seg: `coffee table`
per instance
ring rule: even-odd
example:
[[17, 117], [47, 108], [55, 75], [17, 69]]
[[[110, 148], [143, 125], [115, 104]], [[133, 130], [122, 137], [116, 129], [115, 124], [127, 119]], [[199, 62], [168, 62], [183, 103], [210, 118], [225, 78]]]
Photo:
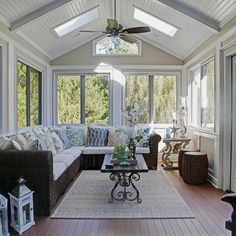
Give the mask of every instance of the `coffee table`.
[[[127, 201], [132, 201], [137, 200], [138, 203], [141, 203], [142, 201], [138, 190], [134, 183], [134, 181], [139, 181], [140, 179], [140, 174], [138, 173], [144, 172], [148, 172], [148, 168], [142, 154], [136, 154], [137, 164], [135, 165], [124, 166], [116, 165], [115, 164], [113, 168], [107, 168], [106, 165], [107, 163], [111, 163], [112, 158], [112, 154], [106, 154], [101, 168], [101, 172], [104, 173], [110, 173], [110, 177], [109, 175], [110, 180], [114, 181], [115, 183], [113, 188], [111, 191], [111, 198], [109, 199], [109, 203], [113, 203], [113, 200], [122, 201], [129, 200]], [[120, 191], [116, 192], [115, 191], [118, 187], [122, 187]], [[130, 189], [135, 191], [131, 192]]]

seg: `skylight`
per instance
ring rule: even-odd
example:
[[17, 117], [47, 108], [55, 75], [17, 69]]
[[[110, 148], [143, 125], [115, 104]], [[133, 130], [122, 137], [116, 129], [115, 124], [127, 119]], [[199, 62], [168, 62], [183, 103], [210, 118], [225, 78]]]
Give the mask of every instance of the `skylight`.
[[178, 29], [174, 26], [160, 19], [145, 12], [138, 8], [134, 7], [134, 19], [136, 19], [143, 23], [144, 23], [166, 34], [169, 36], [173, 37], [177, 31]]
[[61, 37], [83, 26], [97, 19], [98, 19], [98, 7], [96, 7], [92, 9], [70, 20], [55, 28], [55, 30], [59, 37]]

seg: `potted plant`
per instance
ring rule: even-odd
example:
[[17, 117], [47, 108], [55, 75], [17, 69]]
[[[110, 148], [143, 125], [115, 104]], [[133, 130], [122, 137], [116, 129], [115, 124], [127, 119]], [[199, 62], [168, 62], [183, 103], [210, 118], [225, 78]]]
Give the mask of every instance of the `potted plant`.
[[128, 159], [130, 155], [130, 151], [128, 147], [126, 146], [128, 145], [119, 144], [115, 146], [113, 153], [113, 158], [115, 158], [119, 160], [124, 160]]

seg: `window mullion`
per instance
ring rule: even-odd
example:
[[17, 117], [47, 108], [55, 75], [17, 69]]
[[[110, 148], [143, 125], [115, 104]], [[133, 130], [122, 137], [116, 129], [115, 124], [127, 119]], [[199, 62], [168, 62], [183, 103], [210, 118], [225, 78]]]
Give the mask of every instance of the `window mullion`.
[[81, 110], [81, 123], [85, 123], [85, 76], [84, 74], [80, 76], [81, 80], [81, 94], [80, 92], [81, 100], [80, 98], [81, 104], [80, 108]]
[[31, 69], [28, 65], [26, 68], [26, 122], [27, 124], [25, 125], [30, 126], [30, 122], [31, 124], [30, 119], [30, 71]]
[[38, 72], [39, 76], [37, 77], [39, 78], [38, 85], [38, 92], [39, 90], [38, 97], [38, 103], [39, 107], [38, 120], [39, 122], [37, 123], [42, 124], [42, 73], [40, 72]]
[[154, 88], [154, 76], [152, 75], [150, 75], [148, 76], [149, 80], [149, 84], [148, 82], [149, 86], [149, 119], [148, 117], [149, 123], [153, 122], [151, 121], [154, 120], [154, 116], [153, 118], [154, 112], [154, 90], [153, 92]]

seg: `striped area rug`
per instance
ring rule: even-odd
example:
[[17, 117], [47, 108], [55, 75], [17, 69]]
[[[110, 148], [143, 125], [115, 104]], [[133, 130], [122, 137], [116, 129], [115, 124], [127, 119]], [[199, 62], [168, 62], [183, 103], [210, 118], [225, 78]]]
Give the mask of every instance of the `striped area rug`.
[[111, 189], [113, 188], [114, 184], [109, 178], [109, 174], [98, 171], [83, 171], [76, 181], [74, 183], [52, 215], [51, 218], [89, 219], [100, 219], [123, 218], [132, 218], [136, 219], [141, 218], [154, 218], [158, 219], [173, 218], [194, 218], [193, 214], [185, 202], [172, 185], [171, 185], [162, 172], [162, 170], [140, 173], [141, 179], [135, 183], [139, 190], [142, 203], [138, 205], [137, 201], [113, 201], [113, 203], [107, 203], [110, 196]]

